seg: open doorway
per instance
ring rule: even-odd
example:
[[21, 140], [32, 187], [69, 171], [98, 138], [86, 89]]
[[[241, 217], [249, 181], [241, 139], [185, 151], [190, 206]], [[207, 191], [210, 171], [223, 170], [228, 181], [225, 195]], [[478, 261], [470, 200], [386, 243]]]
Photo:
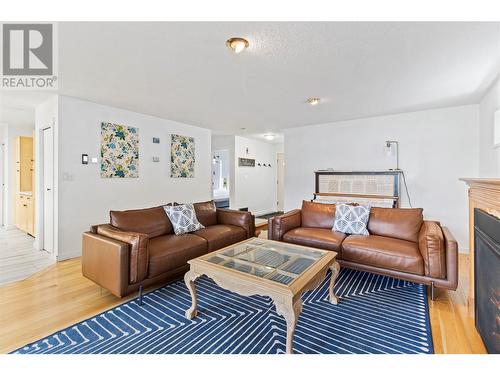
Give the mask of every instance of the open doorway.
[[0, 231], [0, 285], [24, 279], [54, 263], [55, 259], [51, 254], [45, 251], [40, 251], [37, 243], [40, 223], [38, 212], [39, 189], [36, 184], [40, 178], [39, 162], [37, 155], [37, 149], [40, 142], [39, 134], [35, 129], [36, 118], [35, 111], [37, 100], [34, 96], [18, 94], [14, 95], [2, 95], [2, 103], [0, 107], [2, 123], [1, 127], [0, 180], [2, 184], [1, 205], [2, 216]]
[[230, 169], [229, 150], [213, 150], [212, 165], [212, 193], [215, 204], [219, 208], [230, 208], [230, 190], [229, 186], [230, 176]]
[[2, 118], [1, 131], [1, 170], [2, 194], [1, 200], [2, 218], [1, 223], [4, 229], [17, 229], [28, 235], [33, 239], [35, 235], [35, 209], [34, 205], [35, 179], [36, 174], [35, 167], [35, 120], [34, 107], [6, 105], [2, 102], [1, 111]]

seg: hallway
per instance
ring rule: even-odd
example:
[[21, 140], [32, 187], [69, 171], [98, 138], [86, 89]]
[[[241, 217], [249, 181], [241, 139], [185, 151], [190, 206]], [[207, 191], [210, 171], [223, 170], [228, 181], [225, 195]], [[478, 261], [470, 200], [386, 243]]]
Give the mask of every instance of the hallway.
[[5, 229], [0, 227], [0, 285], [25, 279], [38, 272], [55, 263], [55, 260], [51, 258], [50, 254], [44, 251], [38, 251], [33, 248], [34, 238], [21, 231], [16, 228], [10, 229]]

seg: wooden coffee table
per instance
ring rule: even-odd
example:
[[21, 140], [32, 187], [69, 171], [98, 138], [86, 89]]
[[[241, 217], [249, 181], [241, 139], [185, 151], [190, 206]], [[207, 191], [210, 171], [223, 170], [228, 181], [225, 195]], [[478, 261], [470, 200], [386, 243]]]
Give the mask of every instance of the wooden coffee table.
[[270, 297], [273, 301], [278, 314], [284, 317], [287, 326], [286, 353], [292, 353], [293, 337], [297, 321], [302, 309], [301, 295], [304, 291], [315, 289], [325, 278], [328, 269], [332, 270], [332, 275], [329, 287], [329, 299], [331, 303], [337, 304], [338, 300], [333, 291], [334, 284], [340, 270], [340, 266], [336, 261], [336, 253], [317, 249], [264, 239], [252, 238], [189, 261], [190, 269], [185, 275], [184, 279], [192, 298], [192, 305], [186, 312], [186, 317], [190, 319], [195, 318], [197, 311], [197, 300], [194, 280], [205, 274], [221, 287], [244, 296], [258, 295]]

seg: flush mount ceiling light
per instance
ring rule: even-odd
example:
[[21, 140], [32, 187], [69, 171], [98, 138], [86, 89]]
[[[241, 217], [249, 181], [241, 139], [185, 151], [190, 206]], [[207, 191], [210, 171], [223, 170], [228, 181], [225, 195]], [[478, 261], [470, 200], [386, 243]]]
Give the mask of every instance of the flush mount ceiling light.
[[265, 133], [264, 138], [270, 141], [274, 139], [275, 136], [272, 134], [266, 134]]
[[308, 98], [306, 102], [311, 105], [314, 106], [318, 105], [320, 102], [320, 98], [316, 97], [311, 97], [309, 98]]
[[249, 42], [246, 39], [237, 37], [229, 38], [226, 42], [226, 46], [231, 49], [231, 50], [237, 54], [241, 52], [249, 46]]

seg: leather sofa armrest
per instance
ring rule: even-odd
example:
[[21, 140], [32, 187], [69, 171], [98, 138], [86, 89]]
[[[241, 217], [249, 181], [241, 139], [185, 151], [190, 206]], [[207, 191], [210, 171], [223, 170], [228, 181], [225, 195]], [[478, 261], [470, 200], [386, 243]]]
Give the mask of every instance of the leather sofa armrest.
[[90, 232], [84, 232], [82, 238], [82, 254], [81, 263], [83, 276], [91, 280], [109, 291], [114, 295], [118, 297], [123, 297], [126, 293], [128, 285], [129, 265], [129, 244], [121, 241], [119, 241]]
[[253, 237], [255, 233], [254, 224], [254, 218], [250, 212], [246, 211], [242, 211], [226, 209], [217, 208], [217, 220], [218, 224], [234, 225], [243, 228], [247, 234], [247, 238]]
[[149, 238], [146, 234], [134, 232], [128, 232], [122, 231], [108, 224], [97, 226], [97, 234], [117, 240], [126, 243], [130, 245], [130, 254], [129, 258], [130, 266], [129, 279], [130, 285], [139, 282], [145, 279], [147, 275], [148, 259], [148, 251], [147, 247]]
[[425, 275], [434, 278], [446, 278], [446, 259], [445, 242], [443, 233], [439, 223], [432, 221], [424, 221], [421, 227], [418, 237], [418, 244], [424, 263]]
[[91, 233], [97, 234], [97, 228], [102, 225], [107, 225], [105, 224], [97, 224], [95, 225], [91, 225], [90, 230]]
[[283, 239], [283, 235], [290, 230], [301, 226], [301, 209], [295, 209], [284, 214], [273, 218], [269, 219], [268, 226], [268, 234], [269, 238], [273, 240], [280, 241]]
[[458, 243], [450, 231], [447, 227], [442, 227], [444, 237], [446, 254], [446, 270], [447, 286], [449, 289], [456, 290], [458, 285], [458, 272], [459, 266], [458, 259]]

